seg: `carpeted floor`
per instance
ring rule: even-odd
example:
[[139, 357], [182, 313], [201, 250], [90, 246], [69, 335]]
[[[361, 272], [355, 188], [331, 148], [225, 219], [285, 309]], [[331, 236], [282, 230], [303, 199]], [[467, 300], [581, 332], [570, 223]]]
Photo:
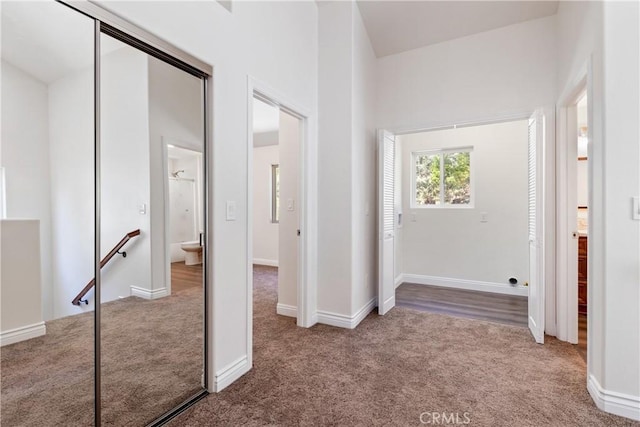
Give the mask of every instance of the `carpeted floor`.
[[[585, 363], [571, 345], [549, 338], [544, 346], [535, 344], [526, 328], [498, 324], [396, 308], [382, 318], [373, 312], [354, 331], [319, 325], [309, 329], [297, 328], [294, 319], [275, 315], [278, 269], [256, 266], [254, 278], [254, 367], [249, 373], [223, 391], [208, 396], [170, 423], [174, 426], [352, 425], [361, 426], [390, 425], [421, 425], [420, 421], [434, 420], [427, 413], [458, 414], [461, 421], [470, 418], [470, 425], [485, 426], [617, 426], [640, 425], [598, 410], [586, 391]], [[166, 399], [166, 388], [189, 395], [199, 383], [201, 366], [181, 373], [179, 367], [199, 356], [201, 331], [184, 327], [200, 320], [198, 288], [156, 301], [121, 300], [105, 320], [104, 332], [123, 342], [125, 312], [130, 316], [136, 307], [145, 307], [142, 321], [132, 332], [137, 338], [126, 346], [105, 345], [105, 394], [112, 404], [105, 406], [105, 425], [141, 425], [160, 412], [158, 405], [176, 404], [179, 399]], [[59, 321], [39, 343], [46, 351], [28, 352], [16, 345], [2, 348], [2, 425], [74, 426], [91, 424], [91, 356], [89, 349], [91, 316], [77, 316]], [[154, 323], [174, 324], [167, 336], [155, 336]], [[122, 364], [142, 353], [147, 356], [123, 372]], [[149, 351], [168, 339], [181, 343], [173, 347], [162, 346], [162, 351]], [[64, 342], [49, 341], [55, 336], [68, 337]], [[22, 349], [20, 360], [11, 355]], [[4, 393], [13, 396], [7, 401]]]
[[[210, 395], [173, 421], [174, 426], [352, 425], [363, 426], [390, 425], [394, 426], [419, 425], [422, 412], [458, 413], [462, 422], [466, 411], [472, 426], [616, 426], [639, 425], [628, 420], [607, 414], [597, 409], [586, 391], [585, 363], [571, 345], [549, 338], [544, 346], [535, 344], [527, 328], [510, 326], [397, 308], [382, 318], [373, 312], [353, 331], [321, 325], [306, 329], [296, 327], [294, 319], [275, 315], [277, 269], [259, 266], [254, 271], [254, 367], [249, 373], [220, 393]], [[429, 415], [423, 415], [423, 421], [429, 421]]]
[[[102, 360], [103, 426], [141, 426], [176, 406], [200, 390], [203, 365], [202, 342], [202, 287], [187, 287], [173, 293], [171, 297], [154, 300], [147, 300], [131, 297], [104, 304], [102, 312]], [[46, 336], [4, 347], [0, 350], [1, 386], [0, 425], [6, 426], [93, 426], [93, 313], [88, 313], [48, 322]]]

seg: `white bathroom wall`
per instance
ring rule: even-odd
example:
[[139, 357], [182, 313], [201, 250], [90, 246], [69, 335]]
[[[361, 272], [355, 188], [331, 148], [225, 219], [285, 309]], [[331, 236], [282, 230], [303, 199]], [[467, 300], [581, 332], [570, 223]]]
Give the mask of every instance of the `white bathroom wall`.
[[[192, 235], [186, 237], [182, 240], [171, 239], [170, 246], [170, 262], [177, 262], [184, 261], [185, 257], [185, 253], [181, 248], [181, 242], [199, 242], [199, 233], [203, 231], [202, 214], [203, 199], [202, 186], [202, 177], [201, 156], [193, 151], [193, 155], [188, 155], [183, 151], [182, 157], [168, 159], [168, 169], [169, 173], [176, 171], [182, 171], [179, 176], [181, 180], [191, 180], [193, 192], [193, 204], [190, 209], [191, 214], [189, 218], [193, 217], [195, 223]], [[171, 227], [175, 227], [174, 219], [170, 217]], [[172, 178], [169, 178], [169, 186], [172, 186]], [[169, 203], [173, 206], [173, 202], [170, 195]], [[189, 188], [187, 185], [180, 188]]]
[[279, 163], [279, 145], [274, 145], [259, 147], [255, 147], [253, 151], [253, 248], [254, 264], [277, 266], [279, 261], [279, 224], [271, 222], [271, 166]]
[[40, 228], [40, 253], [42, 280], [42, 301], [34, 301], [33, 304], [40, 304], [45, 321], [51, 319], [53, 315], [52, 293], [51, 234], [51, 207], [50, 190], [48, 92], [47, 85], [3, 60], [1, 64], [1, 85], [2, 121], [0, 153], [0, 163], [5, 169], [6, 210], [8, 218], [30, 218], [39, 220]]
[[[509, 276], [516, 277], [520, 285], [528, 281], [528, 248], [527, 231], [528, 209], [528, 183], [527, 176], [528, 154], [528, 129], [526, 119], [520, 121], [412, 134], [399, 137], [402, 150], [402, 192], [405, 217], [401, 250], [405, 281], [411, 281], [415, 275], [435, 285], [461, 281], [480, 282], [474, 289], [487, 290], [483, 285], [490, 285], [500, 291], [517, 293], [508, 283]], [[418, 151], [473, 146], [471, 162], [472, 174], [472, 208], [411, 208], [412, 153]], [[487, 222], [481, 222], [481, 213], [486, 213]], [[526, 288], [519, 288], [519, 293], [526, 295]]]
[[279, 123], [279, 140], [280, 188], [280, 221], [278, 225], [278, 266], [278, 307], [297, 307], [297, 291], [299, 260], [297, 231], [300, 227], [299, 214], [299, 172], [300, 162], [299, 157], [301, 132], [299, 119], [281, 111]]
[[166, 258], [165, 243], [165, 227], [169, 227], [169, 218], [165, 218], [165, 196], [164, 183], [166, 179], [163, 169], [163, 144], [174, 143], [180, 147], [202, 153], [204, 135], [202, 103], [202, 85], [201, 80], [155, 58], [148, 57], [148, 121], [149, 131], [148, 144], [150, 171], [151, 195], [149, 210], [152, 234], [151, 239], [152, 285], [155, 290], [164, 288], [169, 281], [167, 265], [171, 260]]

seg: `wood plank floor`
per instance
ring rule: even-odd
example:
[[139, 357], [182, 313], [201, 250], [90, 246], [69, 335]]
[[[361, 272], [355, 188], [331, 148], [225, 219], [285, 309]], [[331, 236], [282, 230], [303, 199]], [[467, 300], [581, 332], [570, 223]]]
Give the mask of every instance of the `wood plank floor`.
[[583, 314], [578, 314], [578, 343], [576, 347], [579, 353], [585, 362], [587, 361], [587, 315]]
[[527, 297], [448, 288], [426, 285], [403, 283], [396, 290], [396, 305], [418, 310], [488, 321], [517, 326], [527, 326], [527, 316], [528, 308]]
[[203, 269], [202, 264], [188, 266], [183, 262], [175, 262], [171, 264], [171, 289], [172, 293], [179, 292], [195, 287], [203, 287]]

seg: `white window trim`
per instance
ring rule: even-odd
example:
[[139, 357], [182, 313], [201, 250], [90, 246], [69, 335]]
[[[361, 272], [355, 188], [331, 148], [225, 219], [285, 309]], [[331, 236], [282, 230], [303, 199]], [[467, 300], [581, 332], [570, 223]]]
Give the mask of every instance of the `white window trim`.
[[[411, 209], [473, 209], [475, 201], [475, 171], [474, 150], [474, 146], [465, 146], [463, 147], [457, 147], [438, 149], [420, 150], [411, 152], [411, 192], [409, 197]], [[429, 205], [416, 203], [416, 156], [437, 154], [441, 156], [441, 159], [444, 154], [453, 152], [469, 152], [470, 158], [470, 204], [452, 204], [444, 203]], [[441, 174], [440, 172], [441, 179], [440, 188], [441, 200], [444, 200], [444, 162], [440, 161]]]

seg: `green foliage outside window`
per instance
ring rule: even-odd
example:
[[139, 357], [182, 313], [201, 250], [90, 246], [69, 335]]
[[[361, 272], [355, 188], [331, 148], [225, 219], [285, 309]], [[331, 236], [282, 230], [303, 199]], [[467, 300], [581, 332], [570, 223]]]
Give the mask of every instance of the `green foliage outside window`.
[[470, 204], [471, 200], [470, 151], [461, 151], [459, 152], [448, 152], [428, 154], [420, 154], [415, 156], [415, 173], [416, 205], [440, 205], [444, 199], [444, 205], [461, 205]]

